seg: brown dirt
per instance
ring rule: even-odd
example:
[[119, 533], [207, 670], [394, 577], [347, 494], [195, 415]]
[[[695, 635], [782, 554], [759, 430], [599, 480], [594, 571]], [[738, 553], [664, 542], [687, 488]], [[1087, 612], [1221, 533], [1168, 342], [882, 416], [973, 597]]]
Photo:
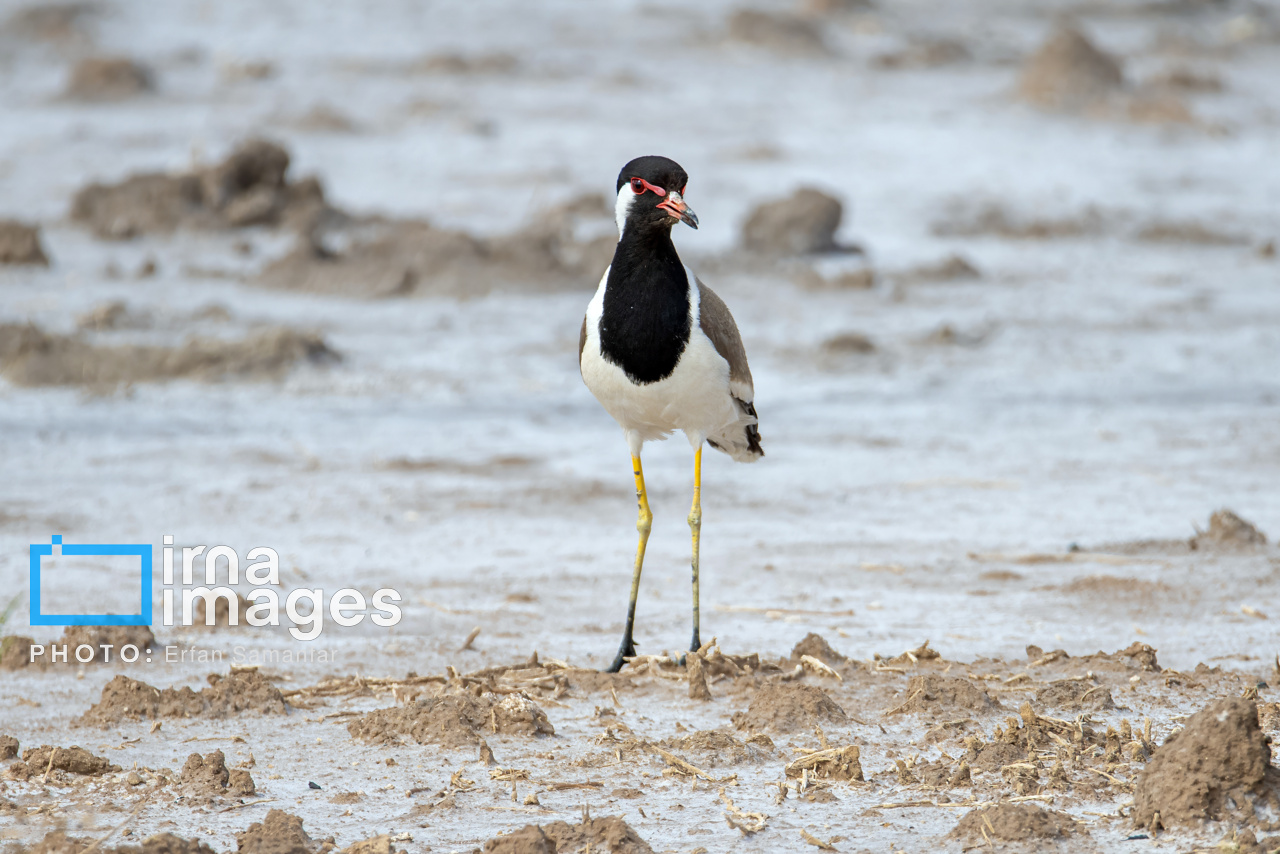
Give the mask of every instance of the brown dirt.
[[969, 62], [973, 57], [968, 48], [961, 42], [951, 39], [927, 39], [913, 42], [903, 48], [876, 56], [871, 63], [876, 67], [888, 70], [935, 68]]
[[966, 203], [958, 204], [931, 225], [934, 235], [946, 237], [968, 237], [991, 236], [1021, 240], [1042, 240], [1087, 237], [1102, 233], [1105, 221], [1099, 212], [1089, 209], [1079, 215], [1054, 219], [1011, 212], [998, 202], [974, 205]]
[[7, 771], [13, 779], [24, 780], [43, 775], [50, 769], [78, 775], [97, 776], [121, 770], [120, 766], [115, 765], [79, 746], [65, 747], [54, 747], [46, 744], [40, 747], [28, 749], [22, 752], [22, 761], [12, 764]]
[[0, 761], [8, 760], [17, 757], [20, 745], [18, 739], [12, 736], [6, 735], [0, 735]]
[[456, 748], [477, 745], [485, 732], [525, 736], [552, 735], [555, 731], [542, 709], [521, 695], [484, 693], [479, 696], [469, 693], [452, 693], [439, 696], [420, 699], [409, 705], [377, 710], [366, 714], [348, 724], [348, 730], [355, 739], [375, 743], [393, 743], [408, 737], [421, 744], [434, 744]]
[[826, 56], [829, 52], [821, 28], [816, 22], [791, 14], [767, 12], [755, 9], [739, 9], [730, 15], [727, 22], [727, 34], [729, 39], [784, 54], [799, 56]]
[[144, 313], [135, 313], [130, 310], [126, 302], [119, 300], [113, 300], [96, 306], [76, 317], [77, 329], [88, 331], [104, 331], [120, 329], [139, 329], [148, 328], [151, 324], [150, 317]]
[[1092, 575], [1077, 579], [1059, 588], [1062, 592], [1076, 594], [1110, 596], [1151, 596], [1168, 594], [1175, 589], [1166, 584], [1140, 579], [1126, 578], [1108, 575]]
[[208, 678], [210, 685], [197, 693], [188, 687], [159, 689], [123, 675], [117, 675], [103, 688], [101, 700], [87, 711], [79, 720], [82, 725], [101, 726], [127, 719], [158, 719], [172, 717], [197, 717], [222, 718], [250, 710], [265, 714], [286, 714], [285, 702], [278, 688], [256, 670], [238, 670], [225, 677], [213, 673]]
[[659, 743], [665, 748], [685, 753], [694, 753], [699, 755], [699, 762], [693, 763], [701, 767], [713, 767], [761, 761], [773, 754], [772, 746], [766, 746], [764, 741], [754, 739], [745, 743], [726, 731], [720, 730], [697, 731], [687, 736], [665, 739]]
[[[69, 659], [74, 658], [74, 649], [81, 645], [89, 645], [95, 650], [92, 662], [105, 662], [109, 657], [112, 662], [118, 660], [120, 648], [127, 645], [134, 645], [143, 653], [156, 642], [153, 632], [146, 626], [72, 626], [65, 629], [62, 638], [53, 644], [67, 644], [70, 654]], [[103, 650], [104, 645], [110, 647], [109, 651]]]
[[117, 101], [134, 97], [152, 91], [155, 87], [153, 73], [149, 68], [129, 57], [90, 57], [80, 61], [73, 67], [64, 91], [64, 96], [72, 100], [90, 102]]
[[856, 332], [844, 332], [831, 337], [823, 341], [821, 346], [823, 351], [829, 354], [844, 355], [848, 354], [867, 355], [874, 353], [877, 349], [873, 340], [865, 334]]
[[90, 40], [86, 21], [102, 10], [101, 4], [93, 2], [71, 2], [67, 3], [37, 3], [25, 6], [14, 11], [0, 28], [0, 32], [11, 37], [17, 42], [36, 41], [56, 43], [77, 42], [86, 43]]
[[178, 229], [219, 229], [258, 225], [295, 225], [303, 228], [315, 222], [326, 210], [321, 185], [312, 177], [291, 183], [287, 178], [289, 154], [278, 144], [262, 140], [249, 140], [234, 150], [223, 162], [206, 169], [176, 175], [145, 173], [131, 176], [116, 184], [90, 184], [76, 193], [71, 208], [71, 219], [91, 229], [98, 238], [127, 239], [150, 233], [169, 233]]
[[611, 854], [652, 854], [652, 849], [620, 816], [608, 816], [587, 820], [575, 826], [559, 821], [543, 826], [529, 825], [511, 833], [488, 840], [480, 850], [487, 854], [574, 854], [581, 851], [590, 851]]
[[894, 279], [901, 284], [921, 284], [973, 280], [981, 278], [981, 272], [965, 257], [953, 254], [933, 264], [925, 264], [910, 268], [894, 275]]
[[228, 769], [225, 760], [225, 756], [220, 749], [203, 756], [197, 753], [190, 754], [181, 770], [178, 783], [186, 797], [215, 797], [220, 796], [241, 797], [254, 794], [257, 788], [249, 771], [242, 769]]
[[[1136, 827], [1149, 827], [1158, 813], [1160, 825], [1171, 826], [1232, 818], [1256, 824], [1264, 812], [1273, 815], [1280, 804], [1280, 775], [1270, 767], [1272, 749], [1259, 726], [1257, 703], [1241, 698], [1229, 698], [1216, 702], [1187, 719], [1184, 729], [1170, 736], [1158, 749], [1137, 781], [1133, 817]], [[1267, 824], [1264, 829], [1276, 829]]]
[[984, 714], [997, 711], [1002, 708], [999, 702], [990, 697], [982, 688], [965, 678], [949, 677], [932, 674], [912, 676], [902, 695], [896, 702], [892, 712], [921, 713], [935, 716], [944, 715], [955, 717], [957, 713]]
[[1073, 26], [1065, 25], [1058, 27], [1024, 65], [1018, 85], [1020, 98], [1043, 108], [1073, 111], [1088, 109], [1124, 89], [1124, 76], [1120, 61], [1095, 47], [1081, 31]]
[[1225, 87], [1222, 78], [1216, 72], [1198, 70], [1194, 68], [1180, 66], [1167, 69], [1148, 78], [1145, 84], [1148, 88], [1155, 90], [1166, 90], [1189, 93], [1218, 93], [1224, 91]]
[[800, 188], [789, 197], [767, 201], [754, 208], [747, 218], [742, 229], [741, 243], [746, 250], [763, 254], [783, 256], [834, 251], [839, 249], [834, 237], [843, 217], [843, 206], [837, 198], [814, 188]]
[[263, 821], [250, 824], [246, 831], [236, 835], [238, 854], [320, 854], [323, 844], [312, 839], [303, 828], [303, 822], [301, 818], [278, 809], [271, 809]]
[[28, 666], [30, 662], [30, 649], [34, 642], [32, 638], [24, 636], [11, 635], [0, 638], [0, 669], [9, 670], [16, 670]]
[[1068, 679], [1053, 682], [1040, 688], [1035, 695], [1036, 705], [1051, 709], [1062, 709], [1072, 711], [1104, 711], [1116, 708], [1110, 690], [1085, 679]]
[[[170, 833], [160, 833], [148, 837], [142, 841], [141, 845], [127, 845], [113, 846], [99, 845], [93, 850], [106, 854], [216, 854], [212, 848], [198, 839], [186, 839]], [[69, 837], [63, 831], [50, 831], [39, 844], [26, 850], [25, 854], [80, 854], [96, 844], [92, 839]]]
[[801, 684], [770, 682], [760, 687], [752, 698], [747, 711], [734, 713], [731, 720], [737, 729], [756, 733], [768, 729], [780, 732], [811, 730], [815, 725], [825, 723], [847, 724], [849, 720], [844, 710], [824, 691], [816, 686]]
[[1075, 832], [1075, 821], [1068, 815], [1061, 812], [1048, 810], [1030, 803], [1003, 803], [995, 806], [973, 810], [965, 814], [950, 833], [948, 838], [967, 843], [984, 844], [986, 837], [999, 841], [1014, 842], [1065, 837]]
[[1134, 236], [1138, 241], [1203, 246], [1247, 245], [1250, 239], [1241, 235], [1231, 234], [1199, 222], [1157, 221], [1141, 226]]
[[[610, 212], [602, 196], [592, 196], [571, 205], [563, 205], [533, 217], [529, 225], [519, 231], [490, 238], [439, 228], [423, 221], [372, 221], [338, 224], [332, 229], [312, 229], [288, 254], [266, 266], [251, 283], [272, 289], [365, 298], [417, 295], [441, 295], [461, 298], [481, 296], [495, 289], [526, 289], [553, 290], [582, 287], [596, 282], [611, 259], [617, 237], [607, 230]], [[603, 227], [604, 233], [594, 239], [578, 239], [579, 226], [588, 223]]]
[[[208, 622], [208, 601], [202, 598], [198, 603], [193, 616], [193, 629], [213, 629], [230, 627], [231, 609], [226, 597], [218, 597], [214, 602], [212, 624]], [[236, 602], [237, 627], [246, 626], [246, 611], [249, 604], [237, 591], [235, 594]]]
[[805, 655], [811, 656], [833, 667], [837, 667], [847, 662], [847, 657], [833, 649], [822, 636], [811, 632], [801, 641], [795, 645], [789, 657], [795, 662]]
[[1251, 523], [1245, 520], [1229, 509], [1220, 509], [1211, 515], [1208, 529], [1199, 533], [1189, 541], [1189, 547], [1199, 550], [1219, 549], [1226, 550], [1247, 549], [1265, 545], [1267, 541], [1266, 536]]
[[519, 68], [519, 61], [515, 55], [503, 52], [492, 52], [472, 55], [465, 55], [457, 53], [444, 53], [427, 56], [413, 63], [411, 71], [422, 73], [437, 73], [459, 75], [500, 74], [511, 74]]
[[257, 331], [236, 342], [193, 335], [180, 345], [172, 347], [148, 345], [103, 345], [94, 343], [83, 334], [63, 335], [47, 332], [33, 325], [0, 324], [0, 375], [19, 386], [79, 385], [108, 387], [138, 382], [190, 379], [210, 382], [230, 378], [277, 379], [299, 362], [328, 363], [339, 358], [318, 334], [277, 327]]
[[41, 244], [39, 227], [14, 220], [2, 219], [0, 223], [0, 265], [28, 265], [49, 266], [49, 259]]

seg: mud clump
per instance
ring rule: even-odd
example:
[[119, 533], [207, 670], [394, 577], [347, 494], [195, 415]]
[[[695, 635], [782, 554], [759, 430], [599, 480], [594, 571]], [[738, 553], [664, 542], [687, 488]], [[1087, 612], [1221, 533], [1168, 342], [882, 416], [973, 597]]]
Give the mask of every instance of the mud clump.
[[154, 74], [149, 68], [134, 60], [126, 57], [94, 57], [81, 60], [73, 67], [64, 91], [65, 97], [72, 100], [90, 102], [103, 102], [124, 100], [155, 90]]
[[1075, 833], [1075, 822], [1068, 814], [1050, 810], [1028, 803], [1002, 803], [995, 806], [973, 810], [963, 816], [955, 827], [948, 835], [948, 839], [986, 845], [988, 837], [1001, 842], [1026, 842], [1034, 840], [1063, 838]]
[[26, 850], [27, 854], [78, 854], [92, 848], [105, 854], [215, 854], [214, 849], [197, 839], [186, 839], [170, 833], [155, 834], [144, 839], [140, 845], [122, 845], [115, 847], [99, 845], [91, 840], [69, 837], [61, 831], [51, 831], [38, 844]]
[[760, 761], [772, 753], [772, 742], [765, 736], [753, 737], [745, 743], [729, 733], [721, 730], [709, 730], [696, 732], [683, 737], [665, 739], [659, 744], [668, 749], [700, 754], [708, 767], [715, 767], [722, 764], [731, 765]]
[[526, 736], [553, 735], [555, 731], [542, 709], [520, 694], [496, 695], [489, 692], [478, 696], [469, 693], [455, 693], [416, 700], [411, 705], [377, 710], [366, 714], [348, 724], [348, 732], [358, 740], [374, 743], [393, 743], [407, 737], [421, 744], [436, 744], [446, 747], [470, 747], [480, 743], [483, 732]]
[[1035, 698], [1037, 704], [1045, 707], [1063, 709], [1074, 711], [1102, 711], [1116, 708], [1111, 692], [1106, 686], [1095, 685], [1085, 679], [1070, 679], [1053, 682], [1037, 690]]
[[873, 60], [873, 65], [881, 69], [890, 70], [928, 68], [935, 68], [967, 62], [973, 58], [968, 48], [961, 42], [950, 39], [927, 39], [913, 42], [902, 49], [878, 55]]
[[[143, 652], [156, 643], [154, 635], [148, 626], [72, 626], [66, 628], [62, 638], [55, 645], [65, 644], [71, 653], [68, 658], [74, 658], [79, 647], [87, 646], [93, 649], [92, 662], [102, 663], [116, 660], [122, 647], [131, 645]], [[83, 662], [76, 658], [74, 662], [78, 664], [90, 662]]]
[[26, 265], [49, 266], [49, 259], [42, 246], [38, 226], [26, 224], [17, 220], [0, 220], [0, 265]]
[[257, 331], [236, 342], [194, 335], [178, 346], [138, 345], [101, 345], [90, 342], [83, 334], [65, 335], [50, 333], [30, 324], [0, 324], [0, 374], [16, 385], [29, 387], [82, 385], [110, 387], [129, 383], [186, 379], [210, 382], [228, 378], [271, 379], [282, 377], [291, 367], [302, 362], [326, 364], [339, 358], [320, 335], [279, 327]]
[[787, 198], [771, 200], [758, 205], [749, 215], [742, 229], [742, 245], [746, 250], [768, 255], [794, 255], [835, 251], [839, 249], [834, 237], [843, 217], [843, 205], [837, 198], [813, 188], [801, 188]]
[[19, 749], [20, 745], [18, 739], [12, 736], [6, 735], [0, 735], [0, 761], [12, 759], [18, 756]]
[[727, 34], [729, 39], [793, 56], [826, 56], [829, 52], [821, 29], [814, 21], [790, 14], [774, 13], [753, 9], [741, 9], [732, 13], [727, 22]]
[[1052, 110], [1075, 111], [1090, 108], [1124, 89], [1124, 74], [1119, 60], [1095, 47], [1080, 30], [1072, 26], [1059, 26], [1025, 65], [1018, 84], [1019, 97], [1035, 105]]
[[754, 732], [770, 729], [780, 732], [790, 732], [798, 730], [812, 730], [814, 725], [824, 723], [847, 724], [849, 719], [845, 711], [820, 688], [810, 685], [773, 682], [762, 686], [753, 697], [747, 711], [733, 714], [732, 721], [736, 729]]
[[1230, 698], [1216, 702], [1187, 719], [1185, 727], [1160, 746], [1136, 782], [1133, 817], [1137, 827], [1149, 827], [1157, 816], [1161, 825], [1170, 826], [1231, 818], [1253, 822], [1260, 811], [1274, 813], [1280, 802], [1276, 789], [1280, 776], [1270, 766], [1271, 748], [1259, 725], [1257, 704], [1242, 698]]
[[904, 693], [904, 701], [887, 713], [921, 713], [933, 715], [961, 713], [982, 714], [1001, 710], [1001, 705], [978, 686], [966, 679], [928, 674], [915, 676], [909, 681]]
[[89, 40], [85, 25], [86, 19], [101, 11], [102, 7], [95, 2], [72, 2], [68, 3], [34, 3], [18, 9], [12, 13], [0, 28], [0, 32], [20, 42], [35, 41], [56, 43], [61, 42], [85, 42]]
[[256, 790], [255, 783], [248, 771], [241, 769], [229, 769], [226, 764], [224, 753], [220, 750], [202, 756], [197, 753], [189, 754], [177, 781], [187, 796], [212, 797], [225, 795], [236, 797], [254, 794]]
[[1104, 219], [1099, 212], [1091, 208], [1077, 215], [1054, 218], [1026, 215], [1010, 211], [1000, 204], [992, 202], [978, 205], [964, 204], [956, 205], [930, 227], [932, 231], [938, 237], [976, 237], [991, 236], [1019, 240], [1044, 240], [1078, 238], [1096, 236], [1104, 231]]
[[30, 652], [31, 648], [34, 644], [34, 639], [25, 636], [11, 635], [0, 638], [0, 669], [9, 670], [15, 670], [26, 667], [31, 663]]
[[803, 656], [807, 655], [815, 658], [832, 667], [836, 667], [847, 662], [847, 657], [833, 649], [825, 639], [816, 633], [810, 632], [803, 640], [796, 644], [789, 657], [796, 662]]
[[[845, 332], [833, 336], [823, 341], [821, 346], [822, 352], [833, 355], [869, 355], [874, 353], [878, 350], [872, 338], [862, 333], [856, 332]], [[793, 657], [797, 657], [793, 651]]]
[[1267, 544], [1267, 538], [1258, 528], [1229, 509], [1220, 509], [1211, 515], [1208, 529], [1199, 533], [1189, 541], [1189, 547], [1195, 550], [1221, 549], [1228, 550], [1253, 548]]
[[236, 835], [238, 854], [319, 854], [323, 844], [312, 839], [305, 831], [301, 817], [276, 809], [271, 809], [262, 822], [252, 823], [244, 832]]
[[268, 265], [250, 283], [272, 289], [363, 298], [378, 298], [415, 295], [478, 297], [496, 289], [564, 289], [595, 281], [610, 261], [616, 242], [607, 207], [602, 196], [594, 196], [572, 205], [559, 206], [536, 216], [526, 228], [504, 235], [489, 238], [441, 228], [424, 221], [376, 221], [349, 223], [313, 229], [287, 254]]
[[226, 627], [246, 625], [246, 611], [249, 604], [239, 593], [235, 591], [235, 623], [232, 622], [232, 615], [231, 604], [225, 596], [219, 596], [213, 600], [212, 615], [209, 610], [209, 599], [201, 598], [195, 610], [192, 628], [201, 629], [212, 629]]
[[895, 280], [903, 284], [927, 284], [981, 279], [982, 274], [970, 261], [961, 255], [953, 254], [942, 260], [932, 264], [925, 264], [908, 269], [894, 276]]
[[44, 745], [23, 751], [21, 761], [10, 766], [8, 772], [11, 777], [18, 780], [26, 780], [36, 776], [40, 776], [51, 770], [86, 776], [99, 776], [108, 773], [121, 771], [121, 767], [91, 753], [82, 747], [74, 746], [67, 748]]
[[73, 200], [70, 219], [90, 228], [96, 236], [106, 239], [127, 239], [150, 233], [170, 233], [180, 228], [203, 229], [225, 229], [254, 225], [311, 224], [327, 209], [319, 181], [313, 177], [291, 182], [286, 178], [290, 157], [282, 146], [263, 140], [250, 140], [233, 151], [223, 162], [205, 169], [182, 174], [146, 173], [133, 175], [116, 184], [92, 184], [78, 191]]
[[488, 840], [478, 852], [485, 854], [575, 854], [580, 851], [607, 852], [607, 854], [652, 854], [652, 848], [620, 816], [608, 816], [586, 820], [576, 826], [560, 821], [545, 825], [528, 825], [509, 834]]
[[265, 714], [285, 714], [286, 706], [280, 690], [256, 670], [242, 670], [223, 677], [212, 673], [208, 678], [210, 685], [197, 693], [188, 687], [159, 689], [123, 675], [117, 675], [103, 689], [101, 699], [79, 719], [80, 724], [104, 726], [121, 720], [156, 719], [182, 717], [197, 717], [222, 718], [250, 710]]

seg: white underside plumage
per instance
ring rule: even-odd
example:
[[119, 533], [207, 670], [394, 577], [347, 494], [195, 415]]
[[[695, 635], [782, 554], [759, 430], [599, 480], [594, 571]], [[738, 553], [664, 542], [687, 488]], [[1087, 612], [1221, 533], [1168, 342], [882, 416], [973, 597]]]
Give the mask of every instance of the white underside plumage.
[[605, 359], [600, 351], [599, 328], [608, 273], [607, 269], [586, 312], [586, 337], [581, 356], [582, 377], [591, 392], [622, 428], [633, 454], [637, 456], [644, 441], [666, 439], [674, 430], [682, 430], [694, 448], [709, 439], [739, 461], [755, 461], [756, 455], [748, 453], [745, 428], [757, 420], [743, 411], [734, 398], [750, 404], [754, 396], [748, 384], [729, 381], [729, 365], [700, 327], [700, 294], [694, 274], [686, 267], [690, 307], [690, 338], [672, 373], [664, 379], [648, 384], [636, 384], [621, 368]]

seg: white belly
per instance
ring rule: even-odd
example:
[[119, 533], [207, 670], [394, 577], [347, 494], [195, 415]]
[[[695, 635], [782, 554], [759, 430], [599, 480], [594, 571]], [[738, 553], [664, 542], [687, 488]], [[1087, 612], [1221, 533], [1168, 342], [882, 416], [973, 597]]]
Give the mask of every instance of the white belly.
[[[621, 368], [605, 359], [601, 352], [598, 332], [608, 271], [606, 271], [586, 313], [587, 335], [581, 358], [581, 372], [587, 387], [625, 431], [635, 452], [644, 441], [666, 438], [675, 429], [683, 430], [695, 446], [740, 421], [741, 413], [730, 394], [728, 364], [700, 328], [697, 286], [690, 291], [691, 323], [690, 340], [671, 374], [663, 380], [643, 385], [634, 383]], [[686, 269], [687, 280], [694, 282], [694, 276]]]

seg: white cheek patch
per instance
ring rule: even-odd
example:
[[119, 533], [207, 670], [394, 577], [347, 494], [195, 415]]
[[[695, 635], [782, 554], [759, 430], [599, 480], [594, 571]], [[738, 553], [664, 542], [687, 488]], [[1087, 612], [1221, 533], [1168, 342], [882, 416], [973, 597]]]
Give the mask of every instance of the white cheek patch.
[[615, 206], [615, 217], [620, 238], [623, 233], [627, 217], [636, 195], [628, 183], [625, 183], [619, 190]]

